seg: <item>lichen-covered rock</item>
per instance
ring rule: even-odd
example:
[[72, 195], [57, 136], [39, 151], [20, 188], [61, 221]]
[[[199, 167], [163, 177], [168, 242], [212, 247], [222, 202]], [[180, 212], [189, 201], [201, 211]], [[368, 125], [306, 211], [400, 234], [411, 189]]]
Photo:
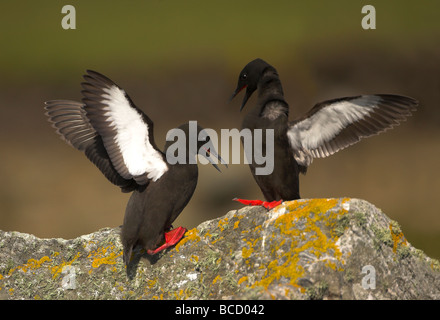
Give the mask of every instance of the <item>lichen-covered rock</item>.
[[205, 222], [188, 232], [176, 247], [154, 258], [144, 254], [132, 270], [128, 270], [129, 277], [122, 261], [122, 248], [119, 237], [119, 229], [104, 229], [72, 240], [56, 239], [40, 239], [28, 234], [0, 231], [0, 298], [7, 299], [440, 299], [440, 264], [410, 245], [397, 224], [368, 202], [355, 199], [312, 199], [287, 202], [268, 212], [263, 207], [247, 207], [231, 211], [221, 218]]

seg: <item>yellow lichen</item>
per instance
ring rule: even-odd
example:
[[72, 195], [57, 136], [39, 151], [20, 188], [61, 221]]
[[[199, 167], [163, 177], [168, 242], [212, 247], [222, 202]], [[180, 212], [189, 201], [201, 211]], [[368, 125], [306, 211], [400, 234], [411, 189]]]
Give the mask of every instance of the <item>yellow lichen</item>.
[[213, 280], [212, 284], [214, 284], [219, 281], [221, 280], [221, 276], [219, 275], [217, 275]]
[[245, 214], [240, 214], [236, 217], [240, 220], [246, 216]]
[[218, 226], [220, 229], [220, 231], [223, 231], [225, 229], [225, 225], [229, 224], [228, 223], [228, 218], [226, 218], [219, 220], [218, 225]]
[[187, 231], [184, 236], [175, 247], [175, 248], [179, 253], [179, 247], [189, 241], [195, 242], [199, 242], [200, 241], [200, 237], [196, 228], [194, 228], [192, 229]]
[[[191, 298], [191, 290], [185, 289], [181, 289], [177, 292], [168, 292], [167, 295], [168, 295], [167, 299], [185, 300]], [[154, 296], [157, 297], [156, 299], [160, 298], [157, 296]]]
[[34, 270], [40, 267], [45, 262], [51, 261], [51, 259], [47, 256], [45, 256], [38, 260], [34, 259], [29, 259], [26, 263], [13, 269], [9, 270], [9, 275], [11, 275], [15, 270], [19, 270], [26, 273], [29, 270]]
[[147, 280], [147, 285], [149, 289], [150, 289], [156, 285], [157, 281], [157, 279], [153, 279], [155, 280]]
[[393, 252], [396, 253], [399, 245], [405, 246], [407, 245], [407, 241], [404, 236], [402, 231], [401, 231], [399, 226], [394, 226], [394, 230], [393, 227], [393, 223], [390, 223], [389, 226], [390, 231], [393, 242]]
[[59, 265], [54, 266], [50, 267], [50, 270], [52, 274], [53, 279], [55, 279], [63, 270], [65, 266], [69, 266], [72, 265], [73, 262], [80, 257], [81, 253], [79, 251], [72, 260], [65, 262], [67, 261], [64, 261]]
[[[273, 224], [286, 239], [290, 239], [290, 249], [283, 252], [279, 257], [268, 264], [264, 275], [261, 280], [256, 282], [253, 286], [262, 286], [266, 288], [275, 280], [279, 280], [282, 277], [288, 279], [291, 285], [296, 286], [297, 279], [302, 276], [304, 270], [303, 266], [299, 264], [299, 253], [306, 251], [312, 254], [318, 259], [324, 256], [331, 256], [341, 263], [344, 263], [341, 252], [336, 244], [338, 237], [334, 234], [326, 235], [320, 228], [319, 223], [323, 224], [331, 230], [336, 223], [338, 218], [347, 211], [344, 209], [334, 211], [332, 209], [338, 205], [339, 199], [314, 199], [306, 201], [296, 201], [286, 202], [281, 206], [286, 209], [286, 213], [276, 218]], [[279, 243], [272, 246], [272, 253], [275, 255], [284, 243], [284, 240]], [[336, 263], [325, 258], [326, 265], [333, 269], [338, 269]], [[301, 220], [301, 230], [297, 228], [296, 223]], [[304, 234], [308, 234], [306, 239]]]
[[151, 298], [154, 300], [163, 300], [164, 298], [162, 292], [159, 296], [155, 295]]
[[239, 225], [240, 221], [241, 220], [239, 220], [235, 222], [234, 225], [233, 229], [237, 229]]
[[325, 261], [325, 265], [333, 270], [337, 271], [336, 270], [338, 269], [335, 263], [327, 259]]
[[249, 280], [248, 279], [248, 277], [246, 276], [241, 277], [238, 281], [238, 285], [239, 285], [245, 281]]
[[[119, 253], [114, 252], [115, 248], [114, 244], [109, 246], [99, 248], [95, 251], [93, 251], [86, 257], [88, 258], [92, 258], [92, 268], [98, 268], [99, 267], [104, 264], [109, 265], [113, 265], [117, 263], [119, 261], [116, 259], [123, 255], [121, 250]], [[88, 272], [91, 273], [92, 269]]]
[[212, 241], [211, 244], [214, 244], [219, 241], [225, 238], [222, 236], [220, 237], [219, 238]]
[[252, 253], [255, 250], [251, 247], [249, 248], [243, 247], [242, 250], [242, 255], [243, 259], [245, 259], [249, 258]]

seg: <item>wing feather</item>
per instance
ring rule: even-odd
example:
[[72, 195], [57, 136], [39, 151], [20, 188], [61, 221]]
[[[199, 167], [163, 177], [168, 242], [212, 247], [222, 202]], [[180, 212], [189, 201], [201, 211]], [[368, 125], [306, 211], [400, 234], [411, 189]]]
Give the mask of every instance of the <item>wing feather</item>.
[[163, 153], [157, 149], [153, 135], [153, 122], [139, 109], [135, 105], [125, 91], [108, 78], [96, 72], [88, 70], [84, 78], [86, 82], [82, 83], [83, 89], [83, 101], [88, 118], [92, 125], [102, 138], [105, 147], [113, 164], [120, 175], [126, 179], [134, 178], [139, 184], [145, 184], [150, 179], [154, 181], [160, 178], [168, 169]]
[[313, 158], [321, 158], [329, 156], [365, 138], [381, 133], [397, 125], [411, 115], [416, 109], [418, 102], [412, 98], [403, 96], [386, 94], [366, 95], [352, 97], [347, 97], [323, 102], [316, 105], [302, 118], [289, 124], [289, 128], [287, 133], [295, 158], [300, 165], [307, 167], [312, 162]]
[[133, 191], [138, 185], [133, 179], [124, 179], [116, 170], [112, 164], [109, 156], [105, 148], [101, 137], [92, 126], [86, 115], [84, 108], [84, 104], [79, 102], [67, 100], [52, 100], [45, 103], [46, 114], [56, 131], [64, 141], [76, 149], [84, 152], [88, 159], [97, 166], [109, 181], [118, 186], [125, 192]]

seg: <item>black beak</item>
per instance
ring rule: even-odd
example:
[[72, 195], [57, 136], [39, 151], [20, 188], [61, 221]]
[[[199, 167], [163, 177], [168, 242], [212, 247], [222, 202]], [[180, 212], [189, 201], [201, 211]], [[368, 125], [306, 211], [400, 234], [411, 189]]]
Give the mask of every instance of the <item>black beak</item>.
[[249, 90], [248, 86], [247, 85], [243, 85], [245, 86], [239, 87], [234, 91], [234, 92], [229, 100], [230, 101], [237, 95], [245, 88], [247, 88], [241, 105], [240, 110], [241, 112], [244, 107], [247, 101], [251, 95], [253, 91]]
[[226, 168], [229, 168], [228, 167], [226, 163], [216, 151], [214, 147], [212, 146], [208, 147], [210, 148], [205, 149], [206, 153], [206, 155], [204, 155], [211, 164], [220, 172], [222, 171], [219, 168], [216, 163], [217, 161], [214, 160], [213, 157], [217, 158], [220, 162], [221, 164], [225, 165]]

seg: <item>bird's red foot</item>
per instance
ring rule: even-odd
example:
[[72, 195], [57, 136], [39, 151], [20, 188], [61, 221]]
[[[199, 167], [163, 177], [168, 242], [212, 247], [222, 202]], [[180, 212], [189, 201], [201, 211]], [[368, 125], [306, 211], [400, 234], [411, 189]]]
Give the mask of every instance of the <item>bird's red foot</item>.
[[151, 255], [157, 254], [159, 252], [175, 245], [181, 240], [187, 230], [185, 230], [187, 229], [182, 227], [178, 227], [168, 232], [165, 232], [165, 243], [154, 250], [147, 250], [147, 253]]
[[259, 200], [250, 200], [234, 198], [233, 200], [241, 203], [245, 205], [256, 206], [263, 206], [267, 209], [270, 210], [276, 207], [282, 203], [284, 201], [282, 200], [274, 201], [270, 202]]

